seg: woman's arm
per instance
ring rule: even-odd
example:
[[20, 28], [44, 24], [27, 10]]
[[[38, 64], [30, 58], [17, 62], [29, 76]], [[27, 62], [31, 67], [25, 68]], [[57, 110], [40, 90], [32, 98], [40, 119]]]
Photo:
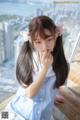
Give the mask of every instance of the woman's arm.
[[44, 67], [39, 73], [37, 80], [35, 80], [30, 86], [29, 84], [29, 88], [28, 86], [25, 90], [26, 95], [30, 98], [35, 97], [33, 96], [37, 96], [36, 95], [40, 89], [44, 82], [47, 71], [48, 70]]
[[26, 95], [30, 98], [32, 98], [37, 95], [37, 94], [44, 82], [46, 74], [48, 70], [50, 64], [52, 64], [53, 60], [53, 59], [52, 55], [45, 52], [42, 56], [42, 61], [43, 65], [42, 69], [39, 73], [37, 80], [35, 80], [32, 84], [28, 86], [25, 90]]

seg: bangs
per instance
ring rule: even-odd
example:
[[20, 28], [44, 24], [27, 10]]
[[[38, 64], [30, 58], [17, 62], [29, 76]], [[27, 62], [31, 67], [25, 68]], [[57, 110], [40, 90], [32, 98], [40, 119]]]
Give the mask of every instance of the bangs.
[[33, 31], [32, 36], [31, 34], [32, 41], [36, 41], [37, 39], [38, 34], [41, 38], [46, 39], [51, 36], [54, 36], [55, 38], [55, 30], [54, 33], [52, 29], [52, 31], [48, 29], [45, 29], [47, 30], [51, 33], [49, 34], [47, 34], [47, 33], [43, 27], [42, 29], [40, 29]]

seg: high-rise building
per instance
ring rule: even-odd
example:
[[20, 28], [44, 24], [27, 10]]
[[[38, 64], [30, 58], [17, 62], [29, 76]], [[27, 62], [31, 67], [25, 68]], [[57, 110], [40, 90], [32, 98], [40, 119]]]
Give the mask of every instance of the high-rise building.
[[22, 45], [23, 45], [24, 41], [26, 41], [27, 37], [27, 31], [25, 30], [21, 31], [20, 32], [20, 36], [14, 41], [15, 53], [15, 63], [16, 61], [18, 56]]
[[3, 24], [3, 43], [4, 51], [5, 61], [11, 59], [14, 55], [14, 43], [13, 45], [14, 41], [14, 30], [13, 25], [10, 24], [6, 22], [4, 23]]
[[0, 64], [2, 64], [4, 60], [4, 53], [3, 40], [3, 26], [1, 22], [0, 24]]

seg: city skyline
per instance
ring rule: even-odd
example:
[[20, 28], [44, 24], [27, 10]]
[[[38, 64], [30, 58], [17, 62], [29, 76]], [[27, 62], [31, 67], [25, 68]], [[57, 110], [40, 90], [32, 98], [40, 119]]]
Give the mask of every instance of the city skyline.
[[[10, 58], [12, 58], [8, 56], [12, 56], [10, 55], [14, 56], [14, 53], [10, 51], [15, 51], [13, 50], [14, 48], [13, 46], [10, 50], [10, 48], [12, 45], [10, 47], [6, 47], [10, 44], [9, 39], [11, 39], [13, 42], [15, 38], [14, 34], [15, 34], [13, 31], [15, 31], [16, 28], [14, 28], [18, 25], [18, 27], [21, 26], [25, 25], [24, 26], [23, 28], [25, 28], [26, 24], [26, 20], [25, 22], [26, 17], [24, 18], [25, 17], [21, 18], [23, 22], [23, 24], [22, 25], [18, 23], [19, 21], [19, 17], [17, 21], [17, 19], [11, 20], [11, 23], [10, 21], [8, 22], [9, 21], [1, 23], [3, 24], [4, 31], [3, 29], [4, 32], [2, 34], [1, 32], [2, 36], [5, 36], [4, 39], [1, 37], [2, 38], [4, 42], [1, 44], [4, 44], [5, 47], [4, 48], [1, 46], [2, 51], [5, 51], [1, 53], [0, 51], [1, 54], [0, 57], [0, 61], [3, 61], [1, 59], [1, 55], [3, 60], [4, 61], [5, 61], [9, 59]], [[60, 23], [63, 19], [64, 21], [72, 17], [74, 21], [76, 17], [77, 20], [77, 17], [80, 15], [78, 15], [80, 11], [78, 10], [76, 11], [72, 10], [74, 11], [69, 11], [69, 14], [67, 9], [64, 9], [64, 7], [62, 8], [58, 8], [56, 5], [55, 10], [54, 14], [51, 10], [49, 11], [48, 9], [47, 12], [45, 11], [42, 11], [42, 15], [44, 12], [46, 14], [47, 13], [48, 15], [52, 17], [52, 19], [55, 19], [56, 17], [56, 21], [59, 22], [60, 20]], [[8, 32], [8, 30], [9, 32], [8, 27], [5, 26], [9, 26], [9, 29], [11, 29], [10, 32], [12, 31], [13, 32], [9, 35]], [[38, 15], [39, 14], [36, 10], [36, 14]], [[19, 33], [20, 31], [19, 29], [19, 32], [17, 28], [17, 30]], [[6, 28], [7, 30], [7, 35], [6, 32]], [[8, 42], [5, 41], [8, 39]], [[56, 15], [59, 14], [59, 16]], [[75, 17], [74, 15], [75, 13]], [[11, 25], [12, 27], [10, 27]], [[13, 27], [14, 25], [15, 27]], [[11, 34], [11, 37], [10, 36]], [[12, 40], [11, 38], [12, 37]]]

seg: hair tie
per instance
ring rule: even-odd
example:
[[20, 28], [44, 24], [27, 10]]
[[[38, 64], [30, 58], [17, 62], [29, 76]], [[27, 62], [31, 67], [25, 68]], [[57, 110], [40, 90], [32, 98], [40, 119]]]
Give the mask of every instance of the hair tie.
[[56, 25], [56, 38], [62, 35], [63, 34], [63, 30], [62, 26], [58, 25]]

